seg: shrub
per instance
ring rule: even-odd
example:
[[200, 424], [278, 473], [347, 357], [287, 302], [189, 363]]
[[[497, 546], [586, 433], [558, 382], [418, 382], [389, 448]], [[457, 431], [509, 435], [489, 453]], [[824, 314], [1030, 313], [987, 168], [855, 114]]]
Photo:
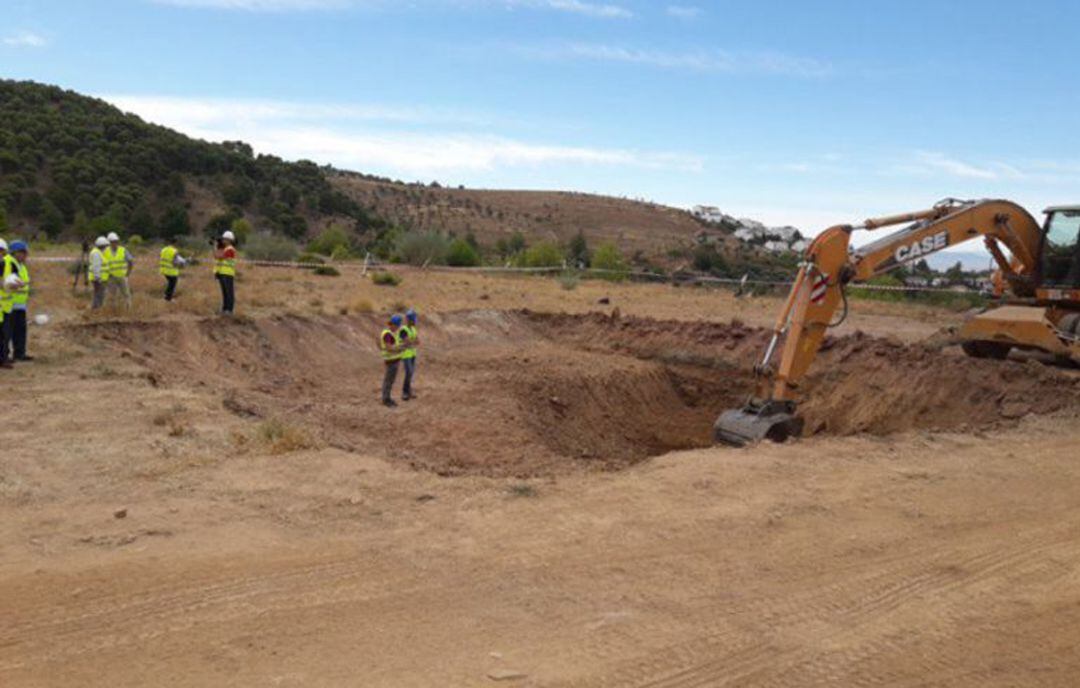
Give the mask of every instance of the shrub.
[[245, 218], [238, 218], [233, 220], [230, 226], [230, 230], [234, 233], [236, 240], [238, 246], [245, 246], [252, 233], [252, 225]]
[[275, 261], [292, 261], [296, 259], [299, 253], [299, 247], [295, 242], [280, 236], [268, 234], [258, 234], [251, 236], [244, 250], [245, 257], [256, 260]]
[[613, 281], [621, 281], [626, 279], [628, 274], [628, 266], [623, 256], [614, 243], [606, 241], [597, 248], [592, 258], [592, 267], [596, 269], [606, 271], [599, 274], [601, 278]]
[[371, 276], [372, 282], [376, 285], [397, 287], [401, 282], [403, 278], [392, 272], [374, 272]]
[[406, 232], [398, 237], [395, 247], [394, 257], [401, 262], [413, 265], [421, 265], [432, 264], [439, 265], [446, 264], [447, 257], [451, 242], [443, 235], [433, 232]]
[[521, 257], [521, 263], [523, 267], [537, 268], [554, 267], [559, 267], [563, 265], [563, 256], [562, 252], [556, 244], [548, 241], [543, 241], [525, 250]]
[[568, 271], [561, 274], [558, 279], [560, 285], [564, 290], [571, 291], [577, 288], [580, 282], [580, 279], [578, 273]]
[[145, 242], [142, 236], [138, 234], [134, 234], [129, 237], [126, 242], [128, 247], [132, 249], [136, 249], [141, 247]]
[[331, 252], [330, 256], [331, 260], [338, 261], [348, 260], [353, 257], [353, 253], [347, 246], [338, 246]]
[[336, 224], [331, 224], [321, 232], [307, 245], [307, 252], [330, 256], [339, 249], [343, 249], [347, 252], [350, 246], [350, 237], [344, 228]]
[[314, 266], [317, 266], [325, 264], [325, 259], [318, 255], [308, 252], [304, 252], [297, 257], [297, 262]]
[[313, 270], [313, 274], [321, 276], [340, 276], [341, 273], [334, 267], [329, 265], [320, 265]]
[[447, 264], [451, 266], [462, 267], [470, 267], [480, 265], [480, 256], [476, 249], [467, 241], [462, 239], [455, 239], [451, 243], [448, 249], [446, 260]]
[[272, 454], [282, 454], [313, 447], [317, 445], [310, 435], [304, 430], [275, 419], [262, 422], [257, 429], [257, 439], [266, 446]]

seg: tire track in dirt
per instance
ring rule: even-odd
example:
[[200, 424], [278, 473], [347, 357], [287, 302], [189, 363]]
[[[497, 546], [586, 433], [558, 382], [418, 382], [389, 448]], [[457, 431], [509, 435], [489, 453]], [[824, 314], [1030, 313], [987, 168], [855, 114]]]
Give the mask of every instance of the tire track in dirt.
[[[716, 607], [716, 616], [728, 618], [749, 613], [776, 626], [798, 626], [840, 608], [840, 614], [829, 622], [845, 624], [845, 629], [818, 637], [819, 642], [854, 645], [849, 651], [871, 656], [896, 650], [887, 639], [875, 638], [861, 643], [869, 627], [892, 614], [915, 597], [933, 596], [943, 601], [930, 607], [934, 612], [926, 623], [934, 627], [955, 625], [973, 603], [1014, 587], [1014, 579], [1045, 568], [1045, 562], [1030, 559], [1053, 552], [1057, 563], [1063, 559], [1080, 564], [1080, 543], [1068, 528], [1057, 528], [1058, 533], [1045, 533], [1020, 547], [986, 549], [945, 568], [935, 562], [916, 562], [920, 571], [905, 575], [904, 568], [873, 576], [870, 580], [858, 580], [814, 590], [781, 603], [776, 597], [763, 605], [755, 603], [734, 611], [726, 606]], [[643, 663], [617, 671], [616, 675], [594, 685], [642, 688], [690, 688], [738, 683], [757, 685], [802, 685], [802, 680], [776, 679], [789, 675], [792, 668], [801, 664], [816, 665], [820, 661], [813, 649], [801, 647], [785, 650], [770, 640], [746, 646], [724, 642], [734, 634], [733, 630], [713, 631], [689, 644], [665, 647]], [[871, 582], [870, 589], [855, 601], [838, 601], [837, 591], [849, 593]], [[840, 667], [849, 666], [855, 655], [840, 655]], [[1050, 579], [1051, 583], [1076, 569], [1066, 568]], [[893, 579], [882, 587], [874, 587], [872, 582]], [[990, 588], [974, 593], [974, 589], [991, 582]], [[1000, 575], [1009, 570], [1013, 575]]]

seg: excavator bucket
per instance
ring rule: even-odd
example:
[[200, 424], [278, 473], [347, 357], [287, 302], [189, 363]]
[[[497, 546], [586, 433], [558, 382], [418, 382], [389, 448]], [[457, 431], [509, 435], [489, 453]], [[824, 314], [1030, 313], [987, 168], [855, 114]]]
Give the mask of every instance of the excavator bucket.
[[718, 443], [736, 447], [740, 447], [766, 439], [781, 443], [791, 436], [800, 436], [804, 424], [803, 419], [795, 415], [794, 403], [788, 402], [750, 400], [742, 409], [731, 409], [721, 414], [714, 425], [714, 440]]

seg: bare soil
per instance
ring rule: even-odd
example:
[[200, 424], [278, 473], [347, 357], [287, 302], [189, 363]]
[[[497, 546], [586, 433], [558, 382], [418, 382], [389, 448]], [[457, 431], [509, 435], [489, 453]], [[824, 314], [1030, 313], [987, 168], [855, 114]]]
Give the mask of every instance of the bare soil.
[[[711, 424], [720, 410], [742, 402], [776, 300], [736, 300], [723, 293], [655, 286], [587, 284], [568, 294], [551, 281], [409, 275], [399, 291], [268, 272], [249, 274], [241, 284], [241, 317], [228, 321], [194, 316], [213, 296], [192, 278], [178, 310], [85, 318], [61, 289], [38, 294], [62, 323], [32, 331], [35, 363], [0, 372], [16, 393], [5, 398], [0, 478], [0, 686], [808, 686], [1072, 686], [1080, 666], [1080, 373], [1025, 360], [973, 361], [928, 335], [957, 321], [951, 313], [867, 304], [830, 340], [802, 390], [811, 435], [796, 442], [735, 450], [708, 446]], [[422, 302], [419, 399], [392, 412], [377, 404], [381, 369], [374, 345], [380, 315], [339, 309], [356, 300]], [[599, 295], [610, 296], [620, 312], [592, 312]], [[156, 286], [139, 276], [137, 300]]]

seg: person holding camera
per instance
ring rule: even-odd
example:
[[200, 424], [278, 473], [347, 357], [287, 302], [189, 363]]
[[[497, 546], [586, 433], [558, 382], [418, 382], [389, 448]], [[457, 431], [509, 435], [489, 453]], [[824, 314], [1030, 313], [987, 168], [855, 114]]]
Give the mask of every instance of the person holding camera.
[[222, 296], [222, 303], [221, 314], [226, 315], [232, 315], [235, 304], [235, 283], [237, 252], [234, 246], [236, 237], [232, 231], [225, 231], [217, 242], [214, 251], [214, 274], [220, 285]]

